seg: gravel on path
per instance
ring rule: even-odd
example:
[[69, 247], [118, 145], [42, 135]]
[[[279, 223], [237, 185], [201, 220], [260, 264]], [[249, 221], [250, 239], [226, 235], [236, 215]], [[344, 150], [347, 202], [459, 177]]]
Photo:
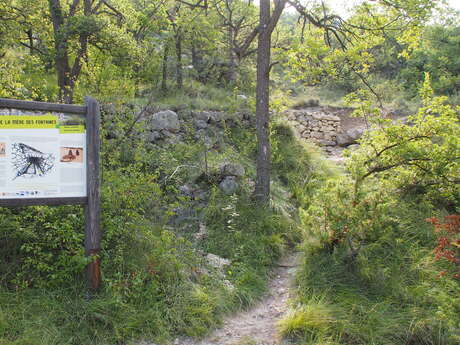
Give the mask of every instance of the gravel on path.
[[288, 310], [288, 301], [291, 296], [290, 288], [294, 278], [299, 259], [299, 254], [295, 253], [285, 257], [279, 262], [273, 272], [273, 277], [270, 281], [268, 287], [268, 291], [261, 301], [249, 309], [230, 316], [225, 319], [222, 327], [216, 330], [204, 339], [198, 341], [190, 338], [176, 339], [172, 345], [256, 345], [279, 345], [286, 344], [279, 336], [277, 330], [277, 322], [282, 319]]

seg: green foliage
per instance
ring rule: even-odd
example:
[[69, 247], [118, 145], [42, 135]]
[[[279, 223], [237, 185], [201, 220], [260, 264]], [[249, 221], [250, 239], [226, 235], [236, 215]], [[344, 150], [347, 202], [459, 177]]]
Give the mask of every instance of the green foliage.
[[426, 28], [419, 47], [414, 50], [412, 56], [401, 70], [399, 76], [400, 80], [410, 85], [413, 90], [422, 84], [423, 80], [423, 72], [428, 72], [432, 77], [434, 90], [439, 94], [448, 95], [454, 95], [458, 89], [460, 80], [459, 79], [460, 65], [457, 58], [459, 53], [458, 43], [460, 39], [460, 28], [457, 26], [444, 26], [434, 25]]
[[[284, 334], [297, 338], [301, 344], [331, 343], [336, 344], [457, 344], [460, 326], [459, 311], [459, 281], [451, 276], [440, 277], [439, 272], [450, 268], [447, 262], [436, 262], [433, 250], [438, 244], [438, 253], [444, 253], [431, 227], [424, 219], [444, 213], [446, 208], [455, 211], [459, 208], [458, 188], [459, 124], [456, 110], [445, 103], [445, 98], [433, 98], [428, 78], [421, 92], [424, 104], [417, 115], [409, 117], [408, 124], [378, 120], [378, 125], [361, 139], [359, 149], [351, 153], [347, 163], [348, 175], [327, 179], [301, 211], [301, 219], [304, 226], [304, 260], [298, 278], [298, 296], [295, 302], [297, 308], [279, 325]], [[334, 313], [332, 321], [322, 315], [311, 315], [309, 307], [319, 301]]]
[[322, 301], [317, 301], [311, 300], [309, 303], [295, 310], [291, 310], [287, 316], [279, 322], [278, 327], [283, 336], [293, 338], [305, 335], [327, 335], [331, 330], [333, 324], [337, 322], [338, 312]]
[[210, 252], [231, 260], [232, 264], [227, 269], [226, 276], [236, 287], [235, 301], [244, 306], [250, 305], [265, 288], [266, 275], [271, 266], [291, 243], [295, 225], [282, 215], [274, 214], [272, 210], [260, 207], [254, 202], [244, 192], [240, 197], [226, 196], [214, 188], [207, 208], [205, 218], [208, 231], [203, 247], [206, 252]]
[[159, 107], [166, 109], [172, 109], [181, 110], [186, 107], [189, 110], [225, 111], [231, 113], [244, 110], [244, 108], [250, 108], [247, 100], [237, 98], [240, 91], [236, 88], [232, 90], [223, 89], [212, 85], [208, 85], [195, 81], [191, 81], [185, 85], [183, 91], [177, 91], [172, 94], [163, 95], [160, 93], [155, 93], [155, 97], [158, 101], [157, 103]]
[[[314, 149], [298, 142], [289, 128], [276, 122], [271, 128], [274, 176], [271, 208], [258, 208], [250, 198], [256, 144], [252, 128], [224, 127], [222, 136], [211, 149], [195, 136], [194, 128], [187, 129], [182, 144], [158, 146], [144, 143], [143, 94], [151, 92], [148, 112], [170, 108], [187, 118], [190, 111], [215, 110], [251, 115], [254, 108], [254, 62], [250, 55], [238, 57], [238, 77], [231, 90], [216, 86], [227, 85], [229, 44], [241, 44], [257, 22], [255, 5], [233, 0], [230, 9], [215, 1], [206, 11], [173, 2], [119, 0], [90, 16], [83, 15], [83, 7], [78, 5], [75, 17], [67, 16], [60, 38], [65, 37], [71, 64], [81, 51], [80, 35], [88, 35], [88, 48], [82, 59], [82, 70], [75, 87], [76, 103], [88, 93], [107, 103], [103, 112], [103, 245], [101, 257], [105, 285], [98, 295], [87, 297], [82, 270], [87, 261], [83, 254], [82, 210], [78, 207], [0, 209], [0, 344], [124, 344], [147, 338], [159, 343], [179, 333], [199, 337], [220, 323], [222, 313], [251, 304], [264, 290], [268, 270], [279, 256], [300, 238], [296, 207], [301, 206], [305, 257], [299, 277], [298, 307], [279, 325], [284, 334], [310, 344], [452, 344], [458, 342], [458, 283], [449, 277], [435, 278], [444, 265], [432, 258], [435, 236], [423, 219], [437, 213], [433, 204], [458, 212], [459, 130], [457, 110], [432, 94], [444, 93], [454, 96], [458, 83], [458, 27], [427, 27], [422, 37], [420, 29], [433, 3], [425, 0], [366, 2], [350, 17], [348, 37], [308, 26], [301, 39], [302, 25], [291, 16], [276, 31], [275, 54], [284, 64], [273, 67], [273, 110], [282, 111], [287, 102], [286, 78], [295, 81], [287, 86], [320, 85], [335, 97], [358, 89], [369, 79], [372, 92], [356, 92], [348, 97], [363, 117], [377, 112], [374, 100], [406, 106], [413, 100], [400, 99], [422, 82], [423, 72], [431, 72], [433, 92], [426, 81], [422, 94], [423, 108], [408, 120], [408, 124], [377, 121], [375, 130], [363, 138], [360, 150], [350, 156], [349, 176], [338, 178], [338, 170], [320, 160]], [[47, 1], [15, 0], [0, 4], [0, 97], [54, 101], [58, 94], [55, 75], [55, 39]], [[237, 195], [225, 196], [216, 187], [219, 180], [218, 166], [223, 160], [240, 161], [247, 171]], [[169, 222], [179, 208], [189, 208], [202, 218], [186, 232]], [[178, 187], [193, 182], [210, 193], [201, 203], [180, 193]], [[221, 270], [210, 266], [203, 257], [204, 250], [232, 261]], [[230, 42], [225, 28], [229, 20], [241, 21], [242, 26]], [[185, 77], [183, 90], [171, 87], [180, 67]], [[193, 232], [200, 225], [208, 230], [202, 242], [193, 241]], [[169, 92], [156, 92], [164, 70]], [[177, 56], [178, 36], [182, 38], [181, 68]], [[323, 12], [316, 2], [310, 12], [316, 16]], [[72, 1], [60, 0], [67, 15]], [[327, 19], [325, 23], [338, 30], [337, 22]], [[385, 38], [380, 31], [362, 28], [386, 28]]]
[[445, 97], [431, 98], [432, 91], [427, 82], [421, 92], [423, 99], [424, 105], [416, 115], [409, 116], [406, 124], [399, 122], [392, 125], [389, 120], [376, 119], [377, 125], [361, 139], [361, 145], [359, 150], [351, 154], [352, 158], [349, 165], [349, 169], [358, 186], [367, 178], [377, 175], [383, 181], [387, 181], [399, 189], [424, 191], [429, 197], [450, 202], [458, 201], [459, 189], [458, 172], [460, 168], [460, 162], [458, 158], [460, 154], [460, 141], [458, 135], [460, 128], [457, 109], [447, 104]]
[[[304, 249], [305, 257], [298, 278], [298, 297], [295, 304], [299, 306], [281, 324], [281, 330], [287, 335], [296, 337], [301, 344], [315, 344], [329, 340], [339, 344], [391, 344], [395, 343], [452, 344], [457, 342], [460, 323], [458, 316], [458, 283], [450, 277], [440, 279], [432, 251], [435, 245], [435, 237], [431, 228], [423, 219], [435, 212], [432, 205], [419, 199], [402, 199], [387, 189], [387, 185], [374, 180], [358, 198], [359, 202], [353, 200], [353, 183], [348, 178], [331, 181], [317, 192], [308, 211], [301, 214], [306, 228]], [[316, 305], [319, 300], [335, 318], [331, 320], [321, 315], [311, 315], [307, 312], [310, 305]]]
[[311, 146], [298, 140], [295, 136], [292, 128], [279, 122], [275, 122], [271, 128], [272, 160], [273, 169], [280, 182], [286, 186], [300, 205], [307, 205], [312, 193], [329, 177], [333, 176], [338, 173], [332, 166], [323, 160], [319, 159], [319, 153]]
[[75, 275], [80, 273], [87, 263], [82, 246], [83, 235], [82, 229], [82, 215], [81, 210], [75, 207], [66, 206], [57, 208], [35, 207], [28, 210], [11, 210], [3, 209], [1, 217], [2, 227], [2, 234], [1, 239], [4, 244], [2, 252], [2, 266], [4, 274], [2, 274], [2, 283], [11, 286], [18, 288], [26, 287], [32, 285], [43, 287], [47, 287], [65, 284], [72, 280]]
[[[1, 266], [3, 279], [11, 278], [11, 283], [4, 280], [2, 285], [19, 283], [54, 289], [24, 289], [16, 294], [2, 287], [0, 294], [1, 306], [0, 330], [4, 333], [6, 343], [29, 343], [34, 337], [41, 339], [42, 343], [91, 344], [106, 344], [140, 338], [163, 339], [174, 333], [182, 333], [200, 337], [219, 322], [222, 312], [250, 302], [264, 290], [264, 277], [269, 265], [278, 257], [284, 245], [281, 233], [288, 230], [279, 219], [268, 212], [262, 214], [255, 211], [247, 215], [252, 230], [247, 232], [247, 224], [242, 217], [233, 224], [227, 222], [234, 216], [225, 211], [224, 216], [212, 215], [212, 210], [222, 208], [229, 199], [221, 194], [219, 203], [212, 203], [209, 210], [210, 234], [204, 246], [223, 256], [227, 254], [234, 262], [225, 274], [235, 287], [233, 293], [220, 278], [219, 273], [207, 265], [190, 242], [161, 226], [166, 222], [169, 198], [165, 198], [154, 174], [143, 172], [141, 164], [104, 171], [103, 196], [103, 224], [104, 234], [101, 253], [104, 289], [89, 302], [84, 299], [85, 289], [79, 281], [85, 262], [83, 255], [81, 215], [69, 214], [81, 210], [70, 207], [50, 208], [42, 207], [15, 212], [2, 210], [2, 242], [9, 245], [2, 246], [2, 258], [8, 258], [6, 264]], [[241, 213], [247, 206], [247, 199], [233, 198]], [[234, 230], [228, 232], [225, 225], [232, 225]], [[16, 324], [14, 328], [5, 328], [9, 324]], [[21, 302], [13, 303], [17, 298]]]
[[[257, 207], [250, 198], [251, 188], [246, 182], [254, 176], [253, 156], [254, 138], [251, 129], [238, 126], [222, 130], [228, 134], [217, 150], [208, 149], [208, 177], [204, 178], [204, 144], [195, 140], [193, 129], [187, 130], [182, 143], [151, 146], [143, 141], [145, 120], [136, 118], [143, 105], [138, 104], [107, 104], [103, 106], [103, 120], [102, 227], [104, 232], [101, 255], [104, 288], [89, 300], [84, 284], [83, 269], [87, 261], [83, 254], [83, 236], [82, 211], [81, 207], [40, 207], [14, 210], [2, 209], [0, 215], [2, 251], [0, 269], [2, 273], [0, 293], [0, 344], [31, 344], [39, 338], [41, 344], [110, 344], [149, 339], [160, 343], [178, 334], [202, 336], [221, 322], [222, 314], [251, 304], [265, 291], [267, 274], [274, 262], [298, 237], [297, 225], [282, 214]], [[217, 167], [224, 159], [241, 161], [248, 172], [237, 195], [225, 196], [216, 186], [218, 179]], [[189, 231], [185, 233], [170, 221], [179, 208], [192, 208], [198, 214], [203, 214], [199, 221], [207, 230], [205, 238], [197, 242]], [[181, 194], [178, 187], [186, 183], [196, 183], [211, 193], [204, 206]], [[230, 260], [230, 264], [221, 269], [211, 266], [203, 255], [205, 251]], [[289, 146], [295, 147], [296, 141], [284, 142], [283, 150], [289, 153]], [[276, 182], [278, 191], [285, 193], [285, 187]]]
[[[232, 260], [237, 260], [253, 267], [267, 268], [278, 258], [282, 251], [285, 244], [282, 238], [283, 232], [289, 230], [285, 225], [281, 216], [275, 215], [269, 210], [265, 211], [253, 204], [248, 197], [237, 198], [233, 197], [227, 198], [214, 190], [206, 211], [206, 222], [210, 228], [208, 239], [206, 246], [208, 252], [214, 252]], [[223, 226], [226, 230], [222, 231]], [[228, 205], [225, 204], [227, 199]]]

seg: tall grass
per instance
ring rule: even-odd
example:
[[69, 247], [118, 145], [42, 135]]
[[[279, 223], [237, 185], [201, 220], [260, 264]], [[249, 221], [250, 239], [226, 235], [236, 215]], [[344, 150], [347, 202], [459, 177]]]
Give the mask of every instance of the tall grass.
[[192, 110], [208, 110], [233, 112], [239, 110], [250, 110], [251, 98], [245, 99], [238, 97], [239, 91], [235, 90], [231, 92], [229, 90], [209, 85], [205, 85], [194, 81], [190, 81], [190, 84], [185, 85], [182, 90], [174, 90], [174, 92], [170, 92], [154, 91], [152, 96], [154, 97], [156, 105], [164, 109], [174, 109], [179, 110], [183, 109]]
[[[275, 177], [273, 207], [261, 209], [249, 198], [252, 191], [249, 181], [254, 179], [254, 136], [250, 127], [223, 128], [225, 135], [218, 149], [210, 149], [208, 153], [209, 174], [214, 174], [223, 161], [239, 161], [246, 169], [246, 175], [237, 194], [228, 197], [217, 188], [218, 180], [198, 178], [203, 171], [203, 145], [187, 135], [186, 142], [164, 147], [144, 146], [132, 139], [124, 150], [118, 150], [121, 138], [106, 140], [104, 148], [103, 215], [105, 233], [102, 252], [104, 288], [96, 295], [88, 295], [80, 269], [70, 271], [63, 276], [52, 255], [67, 256], [61, 249], [56, 249], [51, 256], [47, 249], [48, 241], [55, 243], [54, 233], [60, 235], [60, 247], [81, 248], [80, 223], [75, 222], [77, 212], [58, 209], [51, 211], [27, 209], [1, 215], [0, 220], [3, 225], [0, 240], [16, 247], [1, 251], [12, 261], [14, 254], [32, 264], [26, 268], [17, 261], [12, 265], [20, 272], [10, 272], [0, 288], [0, 345], [38, 344], [101, 345], [135, 343], [142, 339], [161, 344], [180, 334], [200, 337], [219, 325], [225, 313], [248, 306], [260, 297], [265, 290], [269, 269], [288, 247], [299, 240], [298, 225], [287, 216], [296, 213], [289, 183], [288, 167], [276, 166], [278, 173], [286, 175], [286, 182]], [[208, 232], [202, 241], [194, 241], [192, 226], [187, 232], [167, 222], [179, 207], [193, 207]], [[235, 100], [233, 93], [197, 89], [197, 93], [216, 105], [215, 109], [232, 109], [225, 100]], [[177, 190], [183, 183], [193, 183], [208, 192], [208, 199], [197, 204]], [[20, 236], [20, 227], [26, 220], [31, 222], [25, 229], [49, 236], [27, 236], [27, 248], [33, 248], [40, 256], [23, 250], [24, 233]], [[205, 258], [207, 252], [230, 260], [230, 264], [218, 269], [208, 264]], [[294, 139], [283, 143], [286, 161], [295, 164], [295, 157], [286, 157], [291, 147], [296, 151]], [[191, 160], [198, 168], [194, 170], [183, 169], [165, 182], [179, 165], [190, 165]], [[298, 166], [298, 177], [309, 164], [307, 159]], [[51, 284], [49, 280], [56, 274], [61, 278]], [[24, 284], [15, 285], [16, 273]], [[175, 97], [168, 105], [179, 101], [181, 97]], [[195, 106], [208, 108], [210, 103]], [[1, 264], [0, 270], [9, 266]]]
[[439, 278], [439, 269], [434, 262], [433, 251], [435, 241], [433, 231], [424, 219], [435, 211], [425, 203], [415, 200], [403, 199], [392, 212], [394, 229], [382, 229], [379, 239], [364, 244], [355, 262], [348, 261], [350, 253], [347, 244], [343, 243], [333, 249], [322, 247], [313, 235], [307, 236], [303, 246], [304, 257], [297, 279], [297, 296], [293, 302], [293, 310], [279, 325], [280, 331], [287, 337], [296, 339], [296, 344], [339, 344], [343, 345], [360, 344], [390, 345], [394, 344], [415, 345], [451, 345], [458, 344], [460, 340], [460, 303], [458, 282], [449, 277]]

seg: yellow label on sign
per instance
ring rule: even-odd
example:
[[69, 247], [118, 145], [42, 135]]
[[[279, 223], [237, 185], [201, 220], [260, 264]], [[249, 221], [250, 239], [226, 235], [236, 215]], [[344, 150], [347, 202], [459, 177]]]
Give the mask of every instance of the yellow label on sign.
[[15, 116], [8, 115], [4, 116], [0, 116], [0, 129], [53, 129], [57, 127], [58, 123], [58, 116], [54, 115], [34, 116]]
[[60, 125], [59, 128], [60, 134], [69, 134], [76, 133], [80, 134], [85, 132], [85, 126], [81, 125]]

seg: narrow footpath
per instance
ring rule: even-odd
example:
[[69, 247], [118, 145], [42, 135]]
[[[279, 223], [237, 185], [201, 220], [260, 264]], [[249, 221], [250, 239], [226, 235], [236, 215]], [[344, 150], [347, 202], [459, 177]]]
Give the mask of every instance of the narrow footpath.
[[223, 326], [202, 340], [197, 342], [192, 339], [176, 339], [173, 345], [282, 345], [287, 344], [280, 339], [277, 330], [277, 323], [285, 314], [288, 310], [288, 302], [290, 295], [290, 288], [294, 279], [299, 259], [299, 254], [292, 254], [282, 259], [273, 271], [273, 276], [269, 283], [268, 291], [261, 301], [249, 309], [230, 316], [224, 320]]

